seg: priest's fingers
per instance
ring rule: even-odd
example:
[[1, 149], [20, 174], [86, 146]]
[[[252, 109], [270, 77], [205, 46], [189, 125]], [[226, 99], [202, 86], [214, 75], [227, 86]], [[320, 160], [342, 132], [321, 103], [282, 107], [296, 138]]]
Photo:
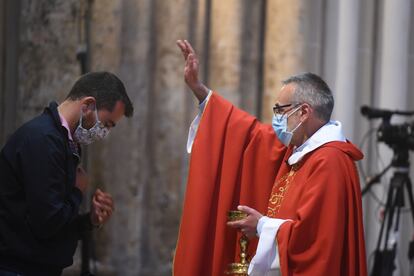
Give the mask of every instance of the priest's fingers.
[[249, 226], [253, 224], [251, 224], [249, 219], [247, 218], [245, 218], [240, 220], [234, 221], [229, 221], [228, 220], [227, 225], [232, 227], [235, 228], [246, 228], [251, 227]]
[[187, 58], [189, 54], [189, 50], [183, 40], [177, 40], [176, 45], [177, 43], [177, 45], [180, 49], [182, 53], [185, 60], [187, 60]]
[[184, 42], [189, 52], [190, 53], [195, 54], [195, 51], [190, 43], [186, 40], [184, 40]]
[[188, 70], [189, 75], [194, 81], [198, 81], [198, 68], [199, 64], [198, 60], [194, 54], [189, 54], [187, 63], [188, 63], [189, 68], [188, 66], [189, 72]]
[[261, 217], [262, 215], [256, 210], [247, 206], [239, 205], [238, 208], [238, 210], [243, 212], [249, 215], [252, 215], [257, 217]]
[[256, 235], [256, 225], [258, 225], [251, 222], [251, 221], [247, 219], [244, 219], [242, 220], [227, 222], [227, 225], [234, 228], [239, 229], [240, 229], [241, 232], [250, 238]]
[[198, 65], [198, 61], [195, 56], [194, 54], [189, 54], [188, 57], [188, 62], [187, 60], [190, 69], [193, 71], [199, 67], [197, 67]]
[[241, 228], [244, 224], [244, 220], [246, 219], [242, 219], [242, 220], [233, 221], [229, 221], [228, 220], [227, 225], [234, 228]]

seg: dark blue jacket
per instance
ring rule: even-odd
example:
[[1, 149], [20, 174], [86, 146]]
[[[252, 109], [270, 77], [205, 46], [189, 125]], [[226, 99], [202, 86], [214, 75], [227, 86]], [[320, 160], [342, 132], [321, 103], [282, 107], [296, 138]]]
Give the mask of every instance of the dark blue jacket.
[[67, 130], [62, 126], [57, 109], [57, 105], [54, 101], [45, 109], [44, 113], [28, 122], [18, 129], [10, 138], [0, 153], [0, 267], [30, 275], [59, 275], [61, 270], [73, 263], [73, 255], [82, 232], [92, 229], [88, 215], [79, 215], [78, 211], [82, 198], [82, 192], [75, 186], [76, 170], [79, 160], [79, 156], [74, 147], [69, 145]]

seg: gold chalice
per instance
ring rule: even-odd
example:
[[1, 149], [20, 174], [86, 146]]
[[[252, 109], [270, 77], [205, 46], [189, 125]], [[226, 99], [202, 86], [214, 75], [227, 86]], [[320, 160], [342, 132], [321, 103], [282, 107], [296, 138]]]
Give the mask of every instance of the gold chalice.
[[[230, 275], [248, 275], [248, 268], [249, 266], [247, 252], [248, 243], [248, 239], [243, 233], [239, 240], [240, 247], [241, 251], [239, 257], [240, 255], [240, 262], [230, 263], [228, 266], [227, 271], [226, 269], [225, 274]], [[247, 214], [241, 211], [235, 210], [230, 210], [232, 211], [228, 211], [228, 221], [235, 221], [243, 219], [247, 217]]]

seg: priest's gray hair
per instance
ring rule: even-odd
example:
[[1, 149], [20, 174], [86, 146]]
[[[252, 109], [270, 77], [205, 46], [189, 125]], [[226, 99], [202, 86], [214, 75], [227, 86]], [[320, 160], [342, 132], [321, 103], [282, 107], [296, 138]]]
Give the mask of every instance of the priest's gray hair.
[[293, 96], [292, 103], [308, 103], [313, 108], [316, 113], [317, 117], [318, 117], [326, 122], [328, 122], [330, 119], [334, 105], [334, 99], [332, 93], [330, 89], [323, 79], [317, 75], [312, 73], [308, 72], [292, 76], [281, 82], [285, 85], [290, 84], [295, 84], [295, 90]]

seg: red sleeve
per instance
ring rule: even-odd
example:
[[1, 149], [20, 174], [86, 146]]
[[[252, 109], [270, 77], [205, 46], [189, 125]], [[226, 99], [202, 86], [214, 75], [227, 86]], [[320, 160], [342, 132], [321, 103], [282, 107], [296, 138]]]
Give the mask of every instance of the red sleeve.
[[366, 275], [365, 252], [362, 221], [361, 198], [357, 173], [353, 161], [345, 154], [337, 149], [326, 148], [319, 151], [318, 156], [305, 162], [313, 162], [310, 176], [306, 180], [306, 191], [299, 197], [300, 202], [296, 215], [296, 220], [283, 224], [279, 230], [277, 237], [282, 275], [344, 275], [351, 276]]
[[[275, 168], [281, 163], [285, 149], [281, 143], [277, 142], [271, 128], [258, 122], [256, 118], [238, 109], [224, 99], [214, 93], [211, 97], [202, 117], [192, 149], [188, 179], [183, 211], [174, 261], [174, 275], [181, 276], [208, 275], [223, 275], [228, 263], [234, 262], [236, 253], [237, 241], [236, 231], [226, 226], [227, 216], [227, 211], [235, 208], [240, 204], [247, 204], [265, 212], [268, 198], [276, 172]], [[254, 243], [250, 250], [254, 253]]]

